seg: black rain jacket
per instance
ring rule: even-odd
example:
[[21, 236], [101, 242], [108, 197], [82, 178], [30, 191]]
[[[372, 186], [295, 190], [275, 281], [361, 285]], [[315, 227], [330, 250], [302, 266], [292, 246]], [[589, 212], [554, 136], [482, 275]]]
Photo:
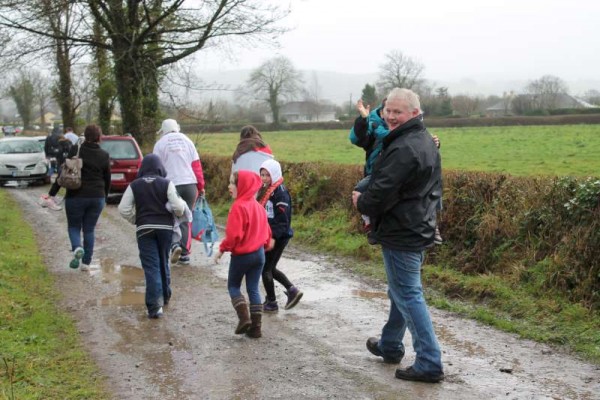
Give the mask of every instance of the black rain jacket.
[[360, 212], [371, 217], [372, 235], [376, 242], [387, 248], [404, 251], [421, 251], [433, 245], [436, 222], [436, 207], [442, 195], [441, 158], [438, 150], [431, 136], [419, 118], [415, 117], [389, 133], [383, 142], [383, 149], [373, 168], [372, 178], [367, 189], [358, 199], [357, 207]]

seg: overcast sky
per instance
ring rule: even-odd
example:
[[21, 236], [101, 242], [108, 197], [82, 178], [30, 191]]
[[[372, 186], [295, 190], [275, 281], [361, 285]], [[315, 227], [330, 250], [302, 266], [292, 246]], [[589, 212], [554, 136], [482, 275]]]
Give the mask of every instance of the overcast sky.
[[485, 80], [536, 79], [548, 73], [569, 81], [600, 79], [600, 0], [498, 0], [490, 1], [462, 0], [424, 0], [420, 1], [384, 0], [355, 1], [347, 0], [279, 0], [283, 3], [291, 5], [291, 13], [282, 23], [293, 30], [280, 37], [281, 49], [233, 49], [238, 58], [232, 61], [222, 54], [201, 52], [198, 58], [198, 69], [217, 69], [224, 70], [256, 68], [263, 61], [278, 54], [289, 57], [297, 68], [305, 70], [319, 70], [358, 73], [375, 73], [382, 62], [384, 53], [396, 48], [425, 65], [424, 77], [433, 80], [457, 80], [466, 79]]

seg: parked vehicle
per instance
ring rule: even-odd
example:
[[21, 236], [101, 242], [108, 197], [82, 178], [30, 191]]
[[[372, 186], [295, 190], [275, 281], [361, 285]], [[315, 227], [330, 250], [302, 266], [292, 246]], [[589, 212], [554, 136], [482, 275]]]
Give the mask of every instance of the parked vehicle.
[[44, 183], [48, 183], [48, 170], [49, 166], [43, 148], [35, 138], [27, 137], [8, 137], [0, 139], [0, 185], [3, 186], [10, 181], [26, 181]]
[[16, 135], [16, 130], [14, 126], [13, 126], [7, 125], [9, 126], [4, 126], [2, 129], [5, 136], [5, 137], [14, 136]]
[[109, 191], [109, 195], [119, 195], [123, 193], [131, 182], [136, 178], [143, 156], [141, 151], [135, 139], [130, 136], [103, 136], [100, 143], [101, 148], [108, 152], [110, 156], [111, 174], [111, 186]]

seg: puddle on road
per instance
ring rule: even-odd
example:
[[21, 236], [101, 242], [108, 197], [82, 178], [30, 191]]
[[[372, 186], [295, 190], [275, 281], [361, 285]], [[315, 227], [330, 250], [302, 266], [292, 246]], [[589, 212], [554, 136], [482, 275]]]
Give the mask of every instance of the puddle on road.
[[91, 269], [90, 275], [102, 280], [103, 283], [120, 285], [121, 293], [103, 298], [99, 301], [99, 305], [108, 306], [145, 305], [145, 292], [144, 273], [142, 268], [133, 266], [116, 264], [112, 258], [106, 258], [100, 260], [100, 269]]

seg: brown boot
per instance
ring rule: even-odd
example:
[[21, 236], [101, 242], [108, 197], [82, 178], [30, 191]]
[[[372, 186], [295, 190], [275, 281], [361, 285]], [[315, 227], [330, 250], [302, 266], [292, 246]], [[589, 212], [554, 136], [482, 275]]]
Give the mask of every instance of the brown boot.
[[236, 311], [239, 319], [239, 322], [235, 330], [235, 334], [241, 334], [246, 333], [252, 324], [252, 320], [250, 319], [248, 306], [245, 299], [243, 295], [232, 298], [232, 304]]
[[246, 335], [252, 338], [260, 338], [262, 335], [261, 330], [262, 310], [263, 306], [260, 304], [256, 305], [251, 305], [250, 308], [251, 326], [246, 333]]

